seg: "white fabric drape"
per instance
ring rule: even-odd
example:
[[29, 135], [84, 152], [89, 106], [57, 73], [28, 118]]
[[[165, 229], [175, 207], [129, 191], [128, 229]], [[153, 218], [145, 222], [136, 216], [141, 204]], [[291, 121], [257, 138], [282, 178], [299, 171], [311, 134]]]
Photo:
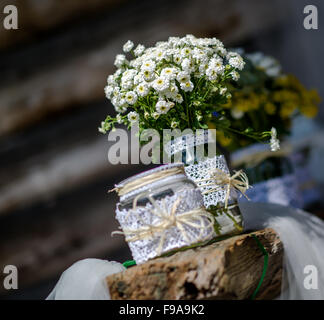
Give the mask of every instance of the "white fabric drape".
[[[244, 217], [245, 227], [246, 231], [256, 230], [266, 228], [273, 228], [279, 235], [284, 247], [284, 263], [283, 284], [287, 283], [288, 287], [280, 295], [279, 299], [319, 299], [324, 300], [324, 222], [318, 218], [301, 210], [276, 204], [247, 202], [239, 204]], [[85, 259], [74, 264], [63, 273], [56, 286], [47, 299], [50, 300], [67, 300], [71, 299], [80, 300], [103, 300], [110, 299], [109, 291], [104, 280], [106, 276], [125, 270], [122, 264], [98, 259]], [[306, 266], [312, 266], [312, 270], [316, 267], [317, 273], [318, 289], [306, 289], [309, 287], [304, 285], [305, 279], [309, 274], [309, 270], [305, 269]], [[316, 281], [316, 275], [313, 274], [313, 281]]]
[[[245, 202], [240, 204], [245, 224], [245, 230], [255, 230], [265, 228], [273, 228], [279, 235], [284, 247], [284, 258], [283, 265], [284, 269], [283, 276], [283, 287], [287, 282], [288, 288], [282, 291], [279, 299], [287, 299], [291, 300], [296, 299], [324, 299], [324, 221], [311, 214], [295, 208], [282, 206], [277, 204]], [[310, 274], [305, 267], [307, 266], [313, 266], [317, 269], [318, 283], [318, 289], [308, 289], [304, 285], [305, 278]], [[315, 282], [317, 276], [313, 274]]]
[[97, 259], [85, 259], [77, 262], [63, 272], [58, 282], [53, 290], [46, 299], [49, 300], [110, 300], [110, 296], [105, 279], [109, 275], [123, 271], [126, 268], [121, 264], [117, 262]]

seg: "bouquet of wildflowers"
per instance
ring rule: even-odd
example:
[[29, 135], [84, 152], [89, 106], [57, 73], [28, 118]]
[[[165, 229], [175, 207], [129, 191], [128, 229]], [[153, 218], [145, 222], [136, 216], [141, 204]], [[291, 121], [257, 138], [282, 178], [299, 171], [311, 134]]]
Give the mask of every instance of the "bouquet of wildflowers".
[[[115, 62], [117, 68], [116, 72], [108, 77], [105, 92], [107, 97], [113, 105], [117, 113], [116, 117], [108, 116], [101, 124], [99, 131], [103, 133], [115, 128], [115, 124], [123, 124], [130, 128], [134, 123], [138, 123], [140, 132], [145, 129], [154, 128], [160, 133], [165, 129], [171, 128], [183, 130], [187, 128], [194, 130], [208, 128], [208, 124], [215, 113], [221, 115], [231, 99], [231, 95], [228, 91], [229, 86], [239, 79], [239, 73], [245, 65], [243, 58], [237, 52], [228, 52], [220, 40], [213, 38], [196, 38], [190, 34], [183, 38], [171, 37], [166, 41], [156, 43], [155, 47], [147, 48], [140, 44], [135, 48], [133, 42], [129, 41], [125, 43], [123, 50], [129, 57], [124, 54], [117, 55]], [[220, 116], [216, 121], [218, 129], [224, 129], [231, 125], [226, 117]], [[254, 136], [259, 134], [249, 132], [247, 136]], [[269, 132], [263, 133], [262, 137], [269, 136]], [[240, 131], [244, 134], [245, 130]]]
[[236, 132], [247, 128], [251, 128], [256, 131], [268, 129], [275, 127], [278, 131], [279, 136], [288, 135], [292, 119], [299, 114], [309, 117], [314, 117], [317, 112], [320, 99], [316, 90], [307, 90], [295, 76], [281, 73], [281, 67], [277, 60], [272, 57], [263, 55], [262, 53], [244, 54], [244, 59], [246, 63], [244, 70], [240, 71], [240, 80], [232, 82], [228, 89], [232, 95], [232, 99], [227, 101], [223, 106], [225, 110], [225, 116], [231, 123], [231, 127], [225, 132], [219, 132], [217, 138], [219, 143], [230, 150], [235, 150], [253, 143], [254, 141], [246, 137], [238, 136]]

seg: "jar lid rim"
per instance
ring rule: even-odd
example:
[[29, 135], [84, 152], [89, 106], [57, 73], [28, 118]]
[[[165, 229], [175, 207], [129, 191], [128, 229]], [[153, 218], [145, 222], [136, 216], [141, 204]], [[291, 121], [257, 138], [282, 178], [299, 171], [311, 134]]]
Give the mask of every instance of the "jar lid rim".
[[122, 188], [127, 184], [134, 181], [135, 180], [145, 177], [154, 173], [166, 170], [173, 168], [180, 167], [184, 167], [184, 164], [179, 162], [175, 163], [165, 164], [152, 169], [146, 170], [140, 173], [134, 175], [128, 178], [123, 180], [114, 186], [117, 188]]
[[140, 194], [144, 194], [148, 191], [154, 189], [162, 184], [166, 183], [171, 184], [176, 181], [185, 179], [189, 181], [192, 181], [184, 174], [177, 174], [175, 175], [166, 177], [162, 179], [143, 186], [141, 188], [131, 191], [128, 193], [121, 196], [120, 197], [120, 202], [124, 202], [129, 200]]

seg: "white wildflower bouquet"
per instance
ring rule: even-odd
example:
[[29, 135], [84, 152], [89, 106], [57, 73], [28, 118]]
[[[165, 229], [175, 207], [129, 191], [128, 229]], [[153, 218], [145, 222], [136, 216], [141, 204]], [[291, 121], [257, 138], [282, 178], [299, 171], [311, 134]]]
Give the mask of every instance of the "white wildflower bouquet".
[[[128, 59], [124, 54], [117, 55], [115, 62], [116, 72], [108, 77], [105, 92], [106, 96], [112, 103], [117, 113], [116, 117], [108, 116], [99, 129], [103, 134], [114, 128], [116, 124], [125, 124], [128, 128], [138, 121], [140, 130], [148, 128], [153, 128], [159, 131], [168, 128], [177, 128], [181, 130], [188, 128], [195, 129], [207, 128], [207, 124], [212, 116], [212, 112], [220, 112], [231, 96], [227, 89], [229, 82], [238, 80], [239, 76], [238, 71], [242, 70], [245, 64], [241, 56], [235, 52], [228, 52], [220, 40], [213, 38], [200, 39], [191, 35], [182, 38], [170, 37], [168, 41], [158, 42], [154, 47], [146, 48], [140, 44], [135, 48], [133, 42], [127, 41], [122, 50], [130, 55], [132, 59]], [[224, 118], [219, 120], [225, 124], [226, 119]]]

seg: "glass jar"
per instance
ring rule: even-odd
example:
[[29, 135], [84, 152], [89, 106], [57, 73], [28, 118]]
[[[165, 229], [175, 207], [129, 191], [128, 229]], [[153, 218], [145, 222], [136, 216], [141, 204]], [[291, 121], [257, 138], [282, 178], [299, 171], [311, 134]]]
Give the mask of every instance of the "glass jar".
[[[165, 149], [169, 156], [175, 156], [177, 160], [180, 158], [185, 165], [185, 170], [188, 177], [198, 185], [204, 197], [204, 204], [207, 209], [215, 218], [215, 231], [218, 236], [230, 234], [237, 234], [243, 231], [243, 217], [239, 208], [237, 200], [237, 195], [235, 190], [231, 190], [228, 201], [228, 205], [225, 209], [225, 201], [224, 192], [226, 185], [221, 191], [209, 192], [213, 187], [204, 187], [204, 184], [213, 181], [212, 179], [203, 183], [198, 181], [211, 177], [211, 172], [215, 169], [221, 169], [225, 174], [229, 174], [229, 172], [224, 155], [216, 155], [216, 141], [212, 132], [208, 130], [203, 130], [203, 134], [196, 135], [192, 134], [187, 134], [177, 138], [169, 142]], [[197, 155], [197, 148], [200, 148], [200, 154]]]
[[[182, 163], [176, 163], [174, 164], [164, 165], [141, 173], [133, 176], [119, 183], [116, 187], [120, 189], [132, 183], [137, 184], [135, 183], [143, 178], [149, 180], [150, 176], [162, 173], [161, 178], [149, 184], [130, 191], [120, 197], [119, 210], [125, 209], [128, 210], [133, 207], [133, 203], [136, 197], [140, 197], [137, 200], [137, 205], [144, 206], [150, 201], [148, 197], [152, 197], [155, 200], [159, 200], [164, 198], [167, 196], [172, 196], [175, 194], [184, 190], [193, 190], [197, 188], [196, 184], [187, 177], [184, 171], [184, 167]], [[174, 174], [168, 176], [168, 171], [173, 170]]]
[[125, 180], [116, 186], [120, 197], [120, 203], [117, 204], [116, 213], [116, 217], [120, 224], [130, 248], [134, 259], [137, 263], [141, 263], [176, 249], [202, 243], [212, 240], [216, 235], [214, 229], [213, 218], [206, 210], [203, 203], [203, 198], [200, 191], [194, 182], [187, 177], [184, 171], [184, 165], [180, 163], [162, 166], [149, 170]]

